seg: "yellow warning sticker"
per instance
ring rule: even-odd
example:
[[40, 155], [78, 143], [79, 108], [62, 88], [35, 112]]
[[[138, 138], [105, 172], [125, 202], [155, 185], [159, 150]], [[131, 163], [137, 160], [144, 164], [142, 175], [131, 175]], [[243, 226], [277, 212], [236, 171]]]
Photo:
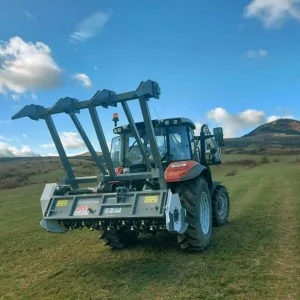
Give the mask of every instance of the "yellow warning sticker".
[[155, 196], [145, 196], [144, 201], [144, 203], [157, 203], [158, 201], [158, 197], [157, 195]]
[[58, 200], [56, 206], [61, 207], [63, 207], [68, 205], [68, 200]]

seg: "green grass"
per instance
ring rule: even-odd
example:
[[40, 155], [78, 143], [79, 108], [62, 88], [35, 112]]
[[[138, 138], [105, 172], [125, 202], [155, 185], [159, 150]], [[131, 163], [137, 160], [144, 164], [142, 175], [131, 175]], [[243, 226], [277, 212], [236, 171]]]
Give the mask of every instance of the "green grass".
[[[175, 238], [160, 236], [155, 237], [143, 236], [136, 247], [120, 251], [113, 251], [98, 240], [98, 232], [88, 230], [74, 231], [60, 235], [46, 233], [38, 226], [41, 216], [39, 199], [44, 183], [39, 183], [13, 189], [0, 190], [0, 299], [197, 299], [300, 299], [299, 287], [300, 283], [299, 239], [300, 225], [300, 164], [291, 163], [295, 157], [281, 157], [279, 162], [260, 165], [250, 169], [243, 165], [231, 163], [227, 165], [226, 161], [239, 160], [249, 158], [236, 155], [232, 157], [226, 157], [224, 166], [212, 168], [216, 180], [222, 180], [229, 189], [231, 197], [231, 207], [230, 222], [223, 227], [214, 228], [213, 241], [208, 250], [202, 253], [184, 253], [177, 246]], [[37, 175], [33, 175], [30, 182], [39, 182]], [[235, 176], [225, 176], [232, 170], [237, 171]], [[54, 177], [57, 171], [47, 174]], [[48, 177], [41, 175], [40, 182]]]

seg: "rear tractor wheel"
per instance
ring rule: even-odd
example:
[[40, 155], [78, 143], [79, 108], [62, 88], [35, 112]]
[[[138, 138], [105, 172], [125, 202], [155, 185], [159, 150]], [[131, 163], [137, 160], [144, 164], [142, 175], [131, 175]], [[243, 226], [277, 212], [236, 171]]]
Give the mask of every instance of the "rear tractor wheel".
[[219, 185], [215, 190], [212, 196], [212, 204], [213, 212], [212, 210], [213, 216], [213, 226], [221, 226], [227, 223], [228, 221], [230, 209], [230, 201], [229, 194], [225, 186]]
[[180, 245], [182, 249], [194, 251], [203, 251], [210, 245], [212, 234], [212, 207], [210, 191], [206, 180], [202, 176], [195, 179], [189, 180], [180, 184], [176, 187], [175, 192], [178, 193], [181, 201], [181, 205], [186, 209], [186, 220], [188, 227], [185, 233], [177, 236]]

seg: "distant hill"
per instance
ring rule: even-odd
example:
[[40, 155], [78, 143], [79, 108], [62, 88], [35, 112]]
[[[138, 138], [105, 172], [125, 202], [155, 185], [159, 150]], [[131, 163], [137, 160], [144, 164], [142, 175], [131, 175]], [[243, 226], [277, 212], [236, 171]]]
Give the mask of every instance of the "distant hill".
[[[90, 152], [88, 151], [83, 153], [82, 153], [78, 155], [74, 155], [76, 156], [83, 157], [91, 156]], [[102, 152], [96, 152], [98, 156], [102, 156]]]
[[262, 134], [279, 134], [292, 135], [297, 134], [295, 135], [300, 135], [300, 121], [289, 119], [281, 119], [265, 124], [264, 124], [258, 127], [249, 133], [245, 135], [244, 136], [244, 137], [255, 136]]
[[224, 139], [225, 147], [223, 153], [241, 153], [264, 154], [300, 154], [300, 121], [289, 119], [279, 119], [262, 125], [245, 135], [239, 138], [234, 138]]

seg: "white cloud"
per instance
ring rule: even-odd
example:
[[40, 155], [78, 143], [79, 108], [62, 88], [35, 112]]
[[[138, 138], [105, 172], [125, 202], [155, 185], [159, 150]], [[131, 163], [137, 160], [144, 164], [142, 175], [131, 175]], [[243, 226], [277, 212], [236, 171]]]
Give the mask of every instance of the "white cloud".
[[235, 137], [239, 131], [247, 128], [253, 126], [257, 126], [263, 124], [266, 120], [264, 112], [256, 110], [248, 109], [239, 113], [235, 115], [230, 113], [224, 108], [219, 107], [208, 111], [207, 116], [208, 118], [217, 124], [223, 127], [224, 134], [224, 138], [228, 138]]
[[33, 100], [37, 100], [38, 99], [37, 95], [33, 92], [31, 93], [31, 97]]
[[79, 82], [82, 86], [86, 87], [90, 87], [92, 84], [91, 80], [90, 79], [86, 74], [80, 73], [76, 73], [71, 76], [71, 78]]
[[49, 148], [53, 148], [55, 146], [54, 143], [45, 143], [47, 144], [42, 144], [40, 145], [41, 147], [46, 149]]
[[85, 144], [80, 135], [76, 132], [60, 132], [59, 135], [61, 139], [63, 146], [67, 149], [84, 149], [81, 151], [85, 152], [88, 151]]
[[56, 152], [54, 153], [55, 152], [51, 152], [49, 153], [43, 155], [41, 155], [45, 157], [50, 156], [55, 156], [56, 157], [60, 155]]
[[288, 19], [294, 19], [300, 22], [300, 0], [252, 0], [250, 4], [245, 7], [244, 14], [245, 18], [256, 18], [260, 20], [263, 24], [266, 29], [273, 29], [281, 27], [284, 21]]
[[[81, 138], [78, 133], [74, 132], [60, 132], [59, 135], [62, 143], [65, 149], [79, 149], [87, 147]], [[42, 144], [40, 145], [41, 147], [46, 149], [55, 147], [54, 143], [45, 143], [47, 144]]]
[[26, 10], [25, 12], [26, 16], [30, 19], [35, 19], [36, 20], [37, 19], [36, 16], [31, 13], [30, 12]]
[[245, 56], [246, 58], [251, 59], [260, 58], [264, 58], [269, 55], [268, 51], [264, 50], [265, 49], [262, 49], [258, 50], [250, 50], [246, 51]]
[[12, 94], [11, 96], [14, 101], [18, 102], [20, 99], [20, 95], [16, 94]]
[[41, 42], [32, 43], [23, 41], [20, 37], [17, 36], [12, 38], [7, 42], [0, 43], [0, 93], [5, 93], [7, 89], [16, 93], [24, 93], [29, 90], [40, 89], [51, 89], [61, 85], [61, 70], [52, 57], [51, 49], [45, 44]]
[[96, 12], [91, 14], [80, 22], [76, 27], [75, 31], [70, 35], [70, 41], [74, 43], [82, 42], [93, 37], [99, 33], [100, 31], [110, 19], [111, 17], [111, 13], [103, 12]]
[[0, 157], [33, 157], [38, 156], [40, 155], [36, 153], [32, 151], [32, 150], [28, 145], [24, 145], [19, 149], [7, 143], [3, 142], [0, 141]]
[[217, 107], [209, 111], [207, 114], [208, 119], [212, 121], [216, 124], [223, 127], [224, 134], [224, 138], [229, 138], [236, 137], [246, 129], [253, 129], [253, 128], [269, 122], [283, 118], [294, 119], [294, 116], [290, 115], [276, 116], [275, 115], [267, 117], [263, 111], [256, 110], [252, 109], [248, 109], [243, 111], [236, 114], [231, 114], [225, 109], [221, 107]]
[[194, 131], [196, 135], [200, 135], [201, 129], [201, 127], [203, 124], [199, 122], [197, 122], [195, 123], [196, 129]]
[[292, 115], [280, 116], [272, 115], [274, 116], [270, 116], [267, 118], [267, 122], [272, 122], [282, 118], [285, 119], [294, 119], [296, 118]]
[[27, 136], [24, 132], [22, 135], [23, 138], [27, 138]]

